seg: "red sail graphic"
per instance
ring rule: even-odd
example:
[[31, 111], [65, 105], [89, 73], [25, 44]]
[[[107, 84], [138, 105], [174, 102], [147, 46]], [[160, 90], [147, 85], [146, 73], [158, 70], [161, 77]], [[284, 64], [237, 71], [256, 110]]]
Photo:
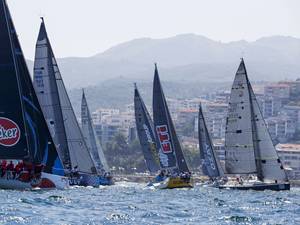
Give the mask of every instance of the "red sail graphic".
[[3, 117], [0, 117], [0, 145], [6, 146], [9, 147], [14, 145], [19, 141], [20, 137], [20, 130], [17, 124], [11, 120]]

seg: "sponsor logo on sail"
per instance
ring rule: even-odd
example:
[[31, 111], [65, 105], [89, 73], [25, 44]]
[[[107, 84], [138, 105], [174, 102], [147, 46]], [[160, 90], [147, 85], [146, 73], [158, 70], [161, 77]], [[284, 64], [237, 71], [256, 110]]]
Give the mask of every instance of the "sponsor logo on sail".
[[242, 81], [239, 81], [238, 83], [239, 87], [242, 87], [243, 85]]
[[20, 130], [17, 124], [13, 121], [9, 119], [2, 117], [0, 117], [0, 144], [8, 147], [13, 146], [19, 141], [20, 137]]
[[243, 92], [241, 91], [238, 92], [239, 97], [243, 97]]
[[[204, 143], [206, 149], [206, 153], [207, 153], [211, 169], [214, 170], [216, 170], [215, 162], [214, 161], [210, 147], [210, 146]], [[202, 162], [203, 164], [203, 161]]]
[[[152, 139], [151, 134], [147, 125], [145, 124], [143, 124], [143, 127], [145, 131], [147, 138], [147, 140], [150, 144], [152, 151], [153, 149], [153, 153], [155, 157], [155, 159], [157, 164], [160, 165], [159, 160], [160, 158], [157, 152], [156, 148]], [[163, 152], [162, 154], [164, 155]]]
[[162, 148], [162, 152], [165, 153], [171, 153], [172, 151], [171, 145], [169, 141], [170, 140], [169, 137], [168, 130], [166, 125], [160, 125], [162, 126], [157, 126], [156, 129], [158, 133], [159, 140]]

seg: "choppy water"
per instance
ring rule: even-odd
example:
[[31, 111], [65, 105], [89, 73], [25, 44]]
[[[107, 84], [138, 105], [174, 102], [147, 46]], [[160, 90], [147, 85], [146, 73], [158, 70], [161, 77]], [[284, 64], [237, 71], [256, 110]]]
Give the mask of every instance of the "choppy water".
[[146, 184], [126, 183], [116, 183], [115, 186], [96, 188], [73, 187], [69, 190], [30, 191], [0, 190], [1, 207], [0, 212], [0, 224], [114, 224], [169, 224], [173, 223], [184, 224], [232, 224], [236, 223], [247, 224], [300, 224], [300, 196], [298, 188], [293, 188], [289, 191], [276, 192], [272, 191], [257, 192], [253, 191], [221, 190], [210, 188], [204, 188], [161, 190], [149, 189]]

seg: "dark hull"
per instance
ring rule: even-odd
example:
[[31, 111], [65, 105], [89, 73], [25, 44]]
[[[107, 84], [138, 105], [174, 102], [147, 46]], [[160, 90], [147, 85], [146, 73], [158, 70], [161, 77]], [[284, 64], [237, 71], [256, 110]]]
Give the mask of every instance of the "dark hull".
[[233, 186], [227, 186], [225, 185], [217, 187], [220, 189], [227, 189], [244, 190], [255, 190], [259, 191], [270, 190], [279, 191], [286, 190], [290, 190], [290, 183], [285, 183], [283, 184], [273, 184], [255, 185], [249, 185], [245, 186], [241, 185]]

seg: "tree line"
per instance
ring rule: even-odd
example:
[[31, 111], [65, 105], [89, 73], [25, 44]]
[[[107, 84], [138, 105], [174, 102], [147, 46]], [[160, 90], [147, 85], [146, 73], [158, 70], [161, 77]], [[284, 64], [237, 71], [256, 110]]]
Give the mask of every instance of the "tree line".
[[[114, 169], [116, 173], [132, 174], [136, 172], [146, 172], [147, 168], [142, 151], [139, 140], [133, 140], [132, 142], [128, 143], [124, 134], [119, 131], [114, 137], [112, 142], [106, 142], [105, 146], [103, 146], [103, 150], [110, 168]], [[194, 171], [198, 169], [200, 165], [200, 156], [199, 149], [190, 149], [183, 147], [183, 151], [190, 170]]]

